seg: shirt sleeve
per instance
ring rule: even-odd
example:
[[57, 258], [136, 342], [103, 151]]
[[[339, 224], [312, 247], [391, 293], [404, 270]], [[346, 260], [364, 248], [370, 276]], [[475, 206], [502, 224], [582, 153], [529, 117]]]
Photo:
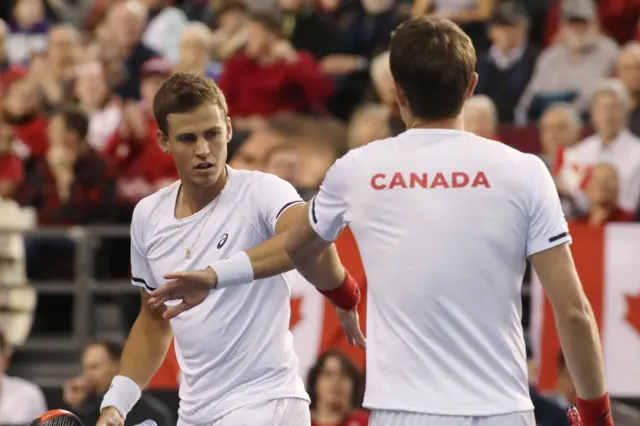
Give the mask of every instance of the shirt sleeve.
[[527, 257], [537, 253], [565, 243], [571, 243], [568, 227], [562, 208], [560, 199], [551, 174], [541, 160], [535, 156], [531, 156], [532, 162], [531, 172], [526, 175], [527, 182], [534, 182], [528, 185], [527, 189], [530, 195], [528, 209], [528, 218], [529, 216], [527, 239]]
[[272, 237], [276, 235], [276, 226], [279, 219], [286, 210], [290, 207], [304, 202], [294, 187], [288, 182], [274, 175], [270, 174], [264, 173], [259, 187], [258, 200], [262, 226], [267, 230], [268, 235]]
[[157, 287], [154, 282], [153, 276], [147, 261], [145, 245], [142, 235], [144, 220], [144, 212], [142, 211], [144, 206], [141, 201], [135, 208], [133, 214], [130, 233], [131, 241], [130, 257], [131, 269], [131, 283], [135, 286], [143, 288], [149, 291], [154, 291]]
[[346, 225], [345, 216], [348, 205], [347, 201], [348, 187], [350, 180], [349, 174], [353, 168], [353, 156], [349, 153], [337, 161], [328, 171], [324, 179], [319, 191], [311, 201], [311, 207], [309, 211], [309, 219], [312, 227], [317, 234], [326, 241], [334, 241]]

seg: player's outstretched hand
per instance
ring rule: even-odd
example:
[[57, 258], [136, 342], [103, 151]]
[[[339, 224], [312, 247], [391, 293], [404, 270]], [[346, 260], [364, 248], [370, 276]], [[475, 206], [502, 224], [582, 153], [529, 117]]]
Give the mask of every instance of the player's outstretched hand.
[[124, 426], [124, 420], [116, 409], [112, 407], [108, 407], [103, 409], [99, 419], [96, 426]]
[[357, 309], [345, 310], [335, 307], [339, 320], [350, 345], [354, 345], [355, 344], [362, 348], [366, 348], [366, 339], [360, 328], [359, 317]]
[[182, 300], [182, 302], [174, 306], [169, 307], [163, 314], [164, 318], [171, 319], [192, 308], [202, 303], [207, 297], [210, 291], [216, 287], [217, 277], [212, 268], [201, 270], [167, 273], [164, 278], [168, 280], [165, 284], [150, 293], [149, 305], [154, 309], [161, 307], [165, 302], [173, 300]]

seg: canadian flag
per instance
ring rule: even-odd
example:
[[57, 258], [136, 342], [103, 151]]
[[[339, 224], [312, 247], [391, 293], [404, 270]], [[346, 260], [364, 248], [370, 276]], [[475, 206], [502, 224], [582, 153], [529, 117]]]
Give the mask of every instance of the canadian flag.
[[[640, 308], [640, 226], [636, 224], [613, 224], [602, 227], [575, 224], [570, 226], [573, 242], [571, 247], [575, 263], [586, 294], [591, 303], [602, 339], [607, 387], [613, 397], [640, 397]], [[542, 390], [552, 390], [556, 388], [558, 358], [560, 349], [551, 307], [534, 273], [532, 285], [532, 300], [531, 335], [539, 368], [538, 386]]]
[[[313, 366], [319, 354], [329, 349], [335, 349], [347, 354], [360, 369], [364, 372], [365, 354], [364, 350], [354, 346], [350, 346], [346, 340], [334, 309], [317, 290], [296, 271], [292, 284], [290, 331], [293, 335], [294, 349], [299, 359], [299, 374], [305, 381], [309, 369]], [[342, 262], [359, 284], [362, 296], [358, 309], [360, 317], [362, 329], [366, 336], [366, 302], [367, 288], [365, 275], [360, 256], [354, 237], [350, 230], [346, 228], [335, 242]], [[179, 384], [179, 377], [180, 373], [172, 344], [163, 364], [148, 386], [149, 389], [177, 389]]]

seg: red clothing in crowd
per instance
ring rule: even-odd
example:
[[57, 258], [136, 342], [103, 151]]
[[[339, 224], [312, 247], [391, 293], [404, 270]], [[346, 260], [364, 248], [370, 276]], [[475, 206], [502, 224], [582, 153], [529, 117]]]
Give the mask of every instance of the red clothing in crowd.
[[47, 133], [48, 121], [46, 117], [38, 115], [19, 121], [11, 122], [15, 137], [24, 143], [29, 149], [29, 157], [40, 157], [46, 154], [49, 145]]
[[18, 186], [21, 185], [24, 179], [24, 165], [22, 159], [10, 152], [4, 154], [0, 154], [0, 197], [5, 196], [12, 196]]
[[369, 422], [370, 414], [369, 412], [362, 410], [357, 410], [352, 412], [349, 416], [340, 423], [336, 424], [331, 424], [319, 423], [312, 420], [311, 426], [367, 426]]
[[329, 77], [323, 74], [313, 56], [306, 52], [298, 51], [298, 62], [291, 64], [283, 62], [270, 65], [259, 65], [252, 59], [241, 53], [236, 55], [227, 61], [219, 85], [226, 96], [230, 117], [268, 116], [281, 112], [301, 112], [312, 109], [322, 109], [333, 91], [333, 84]]

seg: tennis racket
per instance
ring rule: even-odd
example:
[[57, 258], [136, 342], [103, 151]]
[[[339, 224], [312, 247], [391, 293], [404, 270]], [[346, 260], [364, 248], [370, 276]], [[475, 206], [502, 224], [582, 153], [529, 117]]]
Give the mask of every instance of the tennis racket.
[[35, 419], [31, 426], [84, 426], [80, 420], [72, 413], [68, 411], [60, 409], [55, 409], [47, 412]]

